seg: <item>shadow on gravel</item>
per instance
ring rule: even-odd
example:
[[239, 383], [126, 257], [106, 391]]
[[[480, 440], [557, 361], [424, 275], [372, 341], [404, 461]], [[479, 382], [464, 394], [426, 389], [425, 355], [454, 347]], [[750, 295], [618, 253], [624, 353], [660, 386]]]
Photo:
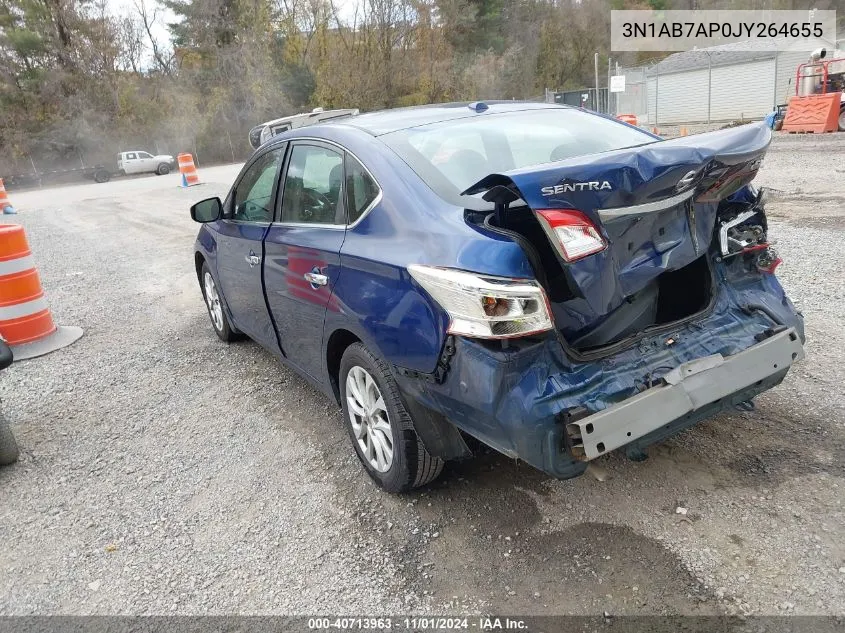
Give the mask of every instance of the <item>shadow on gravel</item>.
[[[792, 478], [824, 473], [837, 477], [845, 476], [845, 439], [833, 424], [809, 411], [800, 418], [782, 413], [767, 404], [751, 414], [729, 421], [720, 435], [727, 435], [728, 429], [741, 439], [739, 443], [744, 449], [727, 455], [723, 465], [734, 475], [734, 484], [745, 486], [777, 486]], [[727, 442], [732, 442], [727, 438], [722, 438]]]
[[719, 613], [714, 603], [707, 604], [708, 597], [701, 593], [693, 578], [684, 570], [678, 558], [657, 541], [644, 536], [627, 527], [601, 523], [581, 523], [564, 530], [545, 533], [534, 536], [513, 536], [506, 540], [497, 538], [489, 539], [482, 534], [448, 538], [432, 542], [429, 554], [440, 561], [432, 585], [437, 595], [445, 598], [474, 599], [501, 612], [532, 614], [595, 613], [667, 613], [702, 614]]

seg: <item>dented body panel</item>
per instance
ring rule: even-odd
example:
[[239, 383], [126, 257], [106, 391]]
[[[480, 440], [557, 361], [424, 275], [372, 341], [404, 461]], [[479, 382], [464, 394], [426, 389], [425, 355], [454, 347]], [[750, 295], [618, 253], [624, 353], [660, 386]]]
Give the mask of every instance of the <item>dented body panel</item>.
[[[585, 416], [610, 410], [651, 389], [663, 386], [677, 368], [717, 354], [727, 361], [786, 331], [796, 334], [798, 341], [780, 338], [774, 343], [790, 362], [766, 369], [764, 377], [746, 385], [743, 372], [727, 374], [737, 387], [718, 402], [698, 402], [675, 419], [653, 418], [658, 424], [648, 430], [652, 434], [658, 427], [676, 425], [662, 435], [631, 437], [629, 441], [639, 449], [697, 422], [781, 382], [791, 362], [801, 359], [800, 349], [804, 339], [803, 318], [797, 313], [774, 275], [764, 275], [735, 287], [730, 282], [742, 262], [716, 263], [715, 269], [720, 289], [707, 316], [640, 340], [636, 345], [604, 359], [579, 362], [570, 358], [558, 337], [550, 334], [539, 341], [525, 342], [506, 348], [458, 338], [445, 380], [441, 384], [402, 376], [400, 382], [404, 393], [444, 416], [455, 425], [507, 455], [517, 457], [556, 477], [571, 477], [583, 472], [585, 461], [573, 455], [567, 428], [573, 411]], [[622, 429], [638, 421], [612, 415], [613, 423]]]
[[765, 125], [749, 125], [741, 127], [565, 160], [488, 176], [466, 190], [467, 194], [479, 193], [497, 186], [509, 187], [532, 209], [573, 209], [585, 213], [603, 232], [609, 247], [595, 255], [567, 265], [566, 270], [574, 296], [558, 312], [559, 328], [567, 335], [573, 335], [599, 322], [662, 273], [686, 266], [707, 251], [711, 241], [721, 200], [735, 193], [754, 177], [771, 139], [771, 132]]

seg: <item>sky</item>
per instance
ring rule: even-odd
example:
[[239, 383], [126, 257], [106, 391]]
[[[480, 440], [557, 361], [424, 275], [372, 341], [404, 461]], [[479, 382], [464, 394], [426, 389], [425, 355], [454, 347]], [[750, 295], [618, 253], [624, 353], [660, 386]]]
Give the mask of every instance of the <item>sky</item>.
[[[154, 0], [144, 0], [150, 13], [154, 6], [157, 11], [157, 20], [153, 32], [158, 41], [162, 43], [169, 41], [169, 32], [166, 24], [175, 20], [174, 14]], [[116, 16], [123, 15], [135, 11], [135, 4], [141, 0], [105, 0], [105, 5], [108, 11]], [[342, 20], [352, 15], [357, 4], [358, 0], [333, 0]]]
[[[147, 9], [150, 14], [154, 6], [157, 12], [156, 23], [153, 28], [153, 32], [157, 40], [162, 43], [169, 41], [169, 32], [167, 28], [167, 23], [175, 20], [174, 14], [170, 11], [156, 2], [156, 0], [144, 0], [146, 4]], [[105, 6], [110, 13], [116, 16], [126, 15], [130, 13], [136, 13], [136, 2], [140, 2], [140, 0], [105, 0]]]

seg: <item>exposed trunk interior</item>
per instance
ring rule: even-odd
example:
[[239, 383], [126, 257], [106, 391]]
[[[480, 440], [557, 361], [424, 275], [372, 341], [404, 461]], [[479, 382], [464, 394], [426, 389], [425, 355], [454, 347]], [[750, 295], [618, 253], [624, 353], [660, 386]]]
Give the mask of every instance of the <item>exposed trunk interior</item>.
[[[709, 305], [712, 293], [712, 278], [706, 254], [679, 269], [665, 272], [659, 275], [638, 292], [626, 298], [624, 302], [600, 321], [579, 328], [573, 315], [577, 313], [579, 300], [564, 266], [560, 262], [534, 214], [528, 207], [509, 209], [505, 229], [523, 236], [530, 245], [532, 259], [542, 268], [539, 275], [548, 295], [556, 323], [569, 344], [578, 351], [593, 351], [635, 335], [647, 329], [679, 321], [698, 313]], [[491, 216], [487, 220], [490, 225], [496, 226], [495, 218]]]

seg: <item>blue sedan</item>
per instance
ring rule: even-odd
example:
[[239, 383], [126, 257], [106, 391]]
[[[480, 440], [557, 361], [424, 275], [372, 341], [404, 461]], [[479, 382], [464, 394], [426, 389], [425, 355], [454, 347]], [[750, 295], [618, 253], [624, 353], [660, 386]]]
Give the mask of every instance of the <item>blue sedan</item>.
[[446, 461], [470, 456], [468, 436], [561, 479], [583, 474], [589, 461], [620, 448], [632, 459], [644, 459], [648, 446], [732, 406], [751, 407], [753, 397], [781, 382], [792, 364], [803, 357], [803, 322], [773, 273], [781, 260], [769, 242], [763, 195], [751, 184], [772, 137], [765, 125], [752, 125], [665, 141], [638, 128], [585, 110], [546, 104], [477, 102], [390, 110], [289, 131], [264, 143], [245, 165], [225, 199], [209, 198], [192, 206], [192, 218], [202, 223], [195, 247], [195, 268], [215, 332], [225, 342], [247, 335], [340, 404], [352, 445], [368, 474], [387, 491], [402, 492], [435, 480]]

